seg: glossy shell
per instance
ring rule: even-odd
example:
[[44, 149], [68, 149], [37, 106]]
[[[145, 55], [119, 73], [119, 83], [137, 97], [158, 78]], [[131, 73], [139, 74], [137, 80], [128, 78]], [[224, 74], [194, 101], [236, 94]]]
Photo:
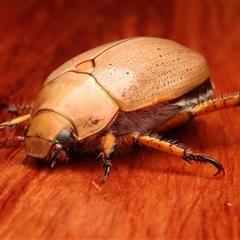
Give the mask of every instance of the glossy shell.
[[89, 71], [98, 83], [111, 97], [120, 107], [124, 111], [132, 111], [163, 102], [174, 99], [183, 95], [199, 85], [209, 77], [210, 73], [206, 60], [203, 56], [190, 49], [170, 40], [157, 38], [143, 37], [139, 37], [111, 43], [96, 48], [79, 55], [65, 63], [48, 77], [45, 83], [46, 84], [61, 75], [69, 71], [76, 69], [78, 65], [89, 60], [93, 60], [93, 68]]
[[202, 83], [209, 77], [210, 72], [205, 59], [203, 56], [175, 42], [165, 39], [145, 37], [139, 37], [113, 42], [93, 49], [75, 57], [64, 64], [52, 73], [47, 79], [35, 102], [31, 116], [31, 122], [40, 109], [53, 109], [58, 112], [65, 114], [72, 121], [77, 133], [79, 141], [80, 140], [100, 131], [112, 122], [119, 111], [130, 112], [153, 106], [159, 103], [164, 103], [182, 96]]

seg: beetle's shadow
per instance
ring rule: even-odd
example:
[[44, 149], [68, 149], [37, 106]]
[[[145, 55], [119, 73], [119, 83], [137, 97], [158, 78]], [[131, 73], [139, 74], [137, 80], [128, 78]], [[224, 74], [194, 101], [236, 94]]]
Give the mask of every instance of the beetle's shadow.
[[75, 153], [70, 157], [68, 162], [57, 162], [55, 166], [53, 167], [51, 167], [51, 163], [49, 162], [45, 162], [41, 160], [31, 158], [31, 156], [28, 160], [24, 165], [26, 165], [30, 167], [31, 168], [37, 168], [40, 170], [42, 170], [48, 168], [53, 170], [63, 171], [66, 169], [70, 169], [75, 171], [79, 171], [82, 169], [84, 169], [96, 164], [97, 163], [100, 167], [100, 158], [97, 158], [97, 155], [93, 154], [85, 154]]

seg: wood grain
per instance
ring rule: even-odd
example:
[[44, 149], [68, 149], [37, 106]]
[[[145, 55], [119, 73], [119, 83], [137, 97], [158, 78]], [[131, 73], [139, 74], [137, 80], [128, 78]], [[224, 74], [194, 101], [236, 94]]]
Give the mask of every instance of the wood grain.
[[[33, 160], [24, 165], [20, 164], [26, 153], [22, 143], [9, 143], [0, 149], [0, 238], [11, 239], [15, 238], [40, 239], [91, 239], [95, 238], [112, 239], [240, 239], [240, 164], [239, 147], [240, 109], [236, 108], [200, 117], [190, 123], [169, 132], [166, 137], [179, 140], [191, 148], [217, 159], [225, 166], [226, 176], [212, 177], [215, 170], [211, 165], [188, 164], [183, 161], [154, 150], [138, 147], [134, 148], [131, 152], [112, 158], [114, 165], [110, 179], [99, 192], [91, 182], [102, 178], [103, 171], [96, 156], [78, 156], [67, 164], [60, 164], [54, 169]], [[215, 2], [169, 1], [165, 2], [125, 1], [71, 1], [0, 2], [0, 101], [18, 105], [33, 102], [45, 79], [51, 71], [70, 58], [78, 54], [101, 44], [128, 37], [144, 35], [169, 38], [200, 52], [207, 58], [212, 72], [211, 78], [215, 85], [216, 96], [225, 93], [240, 91], [240, 33], [239, 29], [240, 15], [240, 4], [236, 2]], [[8, 135], [20, 135], [24, 129], [20, 128], [9, 133], [1, 133], [1, 137]]]

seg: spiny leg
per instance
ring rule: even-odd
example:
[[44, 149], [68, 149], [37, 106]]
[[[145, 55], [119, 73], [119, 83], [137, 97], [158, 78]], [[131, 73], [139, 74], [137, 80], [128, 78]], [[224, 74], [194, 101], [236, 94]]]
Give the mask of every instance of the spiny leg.
[[25, 121], [30, 119], [30, 114], [25, 114], [27, 115], [20, 116], [8, 121], [4, 122], [0, 124], [0, 130], [5, 129], [7, 127], [11, 127], [13, 128], [18, 124]]
[[102, 167], [106, 168], [105, 169], [105, 171], [104, 176], [102, 180], [99, 184], [93, 183], [98, 189], [106, 182], [109, 177], [111, 171], [112, 165], [110, 161], [110, 160], [107, 159], [114, 150], [114, 146], [116, 145], [116, 138], [113, 134], [109, 133], [107, 133], [104, 138], [102, 148], [101, 154], [100, 152], [99, 157], [102, 157], [101, 162]]
[[172, 129], [185, 123], [197, 116], [203, 115], [206, 114], [220, 110], [240, 106], [240, 93], [238, 93], [231, 95], [227, 96], [223, 96], [215, 99], [211, 99], [196, 105], [194, 107], [184, 108], [179, 112], [152, 131], [152, 132], [159, 133], [165, 132], [168, 130]]
[[105, 171], [104, 176], [102, 180], [99, 184], [99, 188], [100, 187], [106, 182], [109, 177], [111, 171], [112, 165], [110, 161], [104, 158], [101, 160], [102, 167], [106, 168], [105, 169]]
[[209, 163], [213, 165], [217, 168], [217, 171], [215, 175], [213, 176], [217, 175], [222, 172], [223, 176], [225, 173], [223, 166], [217, 161], [213, 159], [203, 155], [197, 154], [192, 153], [191, 151], [183, 147], [180, 146], [182, 145], [177, 145], [168, 141], [159, 139], [155, 137], [149, 136], [143, 136], [139, 135], [141, 136], [136, 136], [136, 140], [139, 144], [147, 146], [161, 151], [167, 153], [176, 157], [180, 157], [181, 158], [189, 163], [191, 163], [191, 161], [194, 161], [202, 163]]
[[192, 111], [194, 115], [194, 116], [198, 116], [212, 112], [218, 111], [219, 110], [226, 109], [234, 107], [240, 106], [240, 93], [238, 93], [236, 94], [227, 96], [223, 96], [218, 98], [209, 100], [205, 102], [199, 104], [194, 107]]

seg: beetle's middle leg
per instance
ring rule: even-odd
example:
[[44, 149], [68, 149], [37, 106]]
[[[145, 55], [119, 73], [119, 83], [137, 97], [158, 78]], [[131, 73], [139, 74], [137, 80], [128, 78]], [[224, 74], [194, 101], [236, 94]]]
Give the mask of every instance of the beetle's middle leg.
[[194, 117], [206, 114], [220, 110], [224, 109], [229, 108], [240, 106], [240, 93], [238, 93], [231, 95], [227, 96], [223, 96], [215, 99], [211, 99], [203, 102], [192, 107], [188, 107], [184, 108], [176, 114], [152, 131], [153, 132], [157, 133], [161, 133], [174, 128], [183, 124], [194, 118]]
[[100, 154], [99, 153], [99, 157], [102, 157], [101, 162], [102, 166], [106, 169], [105, 170], [104, 176], [102, 180], [99, 184], [99, 185], [94, 184], [99, 188], [106, 182], [109, 177], [111, 171], [112, 165], [110, 161], [108, 159], [110, 155], [114, 150], [114, 146], [116, 145], [116, 138], [113, 134], [109, 133], [107, 133], [104, 137], [102, 146], [102, 150]]
[[112, 165], [108, 159], [109, 155], [114, 151], [114, 147], [118, 148], [119, 143], [123, 149], [125, 147], [130, 147], [138, 143], [138, 144], [153, 148], [169, 154], [173, 156], [178, 157], [190, 163], [193, 161], [201, 163], [209, 163], [216, 167], [217, 171], [214, 176], [221, 173], [225, 176], [225, 172], [223, 166], [216, 160], [206, 156], [199, 154], [194, 154], [188, 149], [179, 144], [176, 144], [170, 141], [165, 140], [161, 139], [156, 135], [150, 135], [152, 136], [144, 135], [140, 135], [135, 133], [131, 133], [115, 137], [115, 136], [110, 133], [105, 135], [102, 146], [102, 152], [98, 155], [102, 157], [102, 166], [105, 167], [105, 174], [103, 179], [98, 186], [94, 183], [98, 188], [104, 184], [109, 177]]

